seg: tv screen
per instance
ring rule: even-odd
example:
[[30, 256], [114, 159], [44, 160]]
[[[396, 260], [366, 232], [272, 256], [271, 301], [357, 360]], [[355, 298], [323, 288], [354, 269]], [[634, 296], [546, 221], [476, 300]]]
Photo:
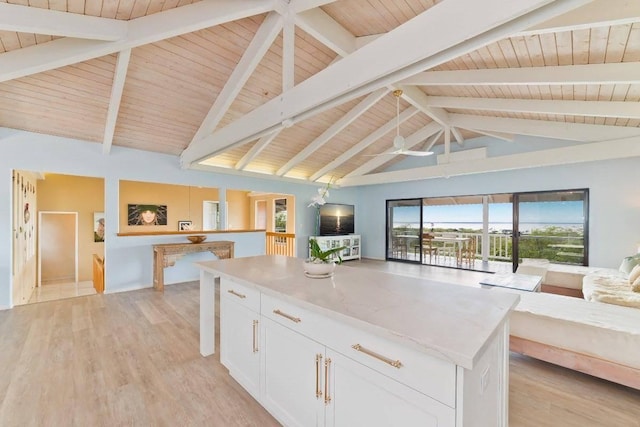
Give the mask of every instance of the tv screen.
[[354, 205], [337, 204], [328, 203], [320, 207], [320, 235], [324, 236], [350, 234], [354, 234]]

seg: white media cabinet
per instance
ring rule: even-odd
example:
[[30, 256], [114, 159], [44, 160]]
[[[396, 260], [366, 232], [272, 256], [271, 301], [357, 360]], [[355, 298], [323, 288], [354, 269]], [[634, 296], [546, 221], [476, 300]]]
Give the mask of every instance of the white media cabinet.
[[[361, 235], [350, 234], [348, 235], [322, 236], [310, 236], [310, 239], [316, 239], [321, 249], [326, 250], [333, 248], [344, 246], [347, 247], [341, 252], [341, 256], [344, 261], [348, 260], [361, 259]], [[333, 259], [337, 258], [334, 254]]]

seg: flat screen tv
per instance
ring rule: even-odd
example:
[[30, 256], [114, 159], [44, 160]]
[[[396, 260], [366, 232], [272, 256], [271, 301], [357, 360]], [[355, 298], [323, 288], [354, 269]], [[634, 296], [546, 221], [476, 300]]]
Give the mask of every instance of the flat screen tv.
[[351, 234], [354, 234], [354, 205], [327, 203], [320, 207], [320, 235], [325, 236]]

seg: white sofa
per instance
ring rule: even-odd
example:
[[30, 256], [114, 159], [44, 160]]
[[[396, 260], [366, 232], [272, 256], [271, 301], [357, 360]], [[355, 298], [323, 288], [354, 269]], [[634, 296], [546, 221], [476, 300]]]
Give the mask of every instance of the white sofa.
[[[640, 308], [636, 308], [593, 301], [562, 295], [542, 293], [518, 292], [522, 299], [510, 317], [510, 350], [631, 387], [640, 389], [640, 358], [637, 353], [640, 348]], [[605, 280], [611, 283], [628, 283], [626, 275], [610, 269], [596, 269], [585, 267], [566, 269], [567, 277], [562, 277], [561, 271], [556, 270], [557, 278], [551, 278], [565, 284], [564, 279], [575, 286], [571, 280], [575, 281], [579, 278], [581, 282], [589, 284], [600, 283]], [[591, 284], [585, 287], [585, 296], [592, 297]], [[545, 278], [549, 281], [549, 270]]]

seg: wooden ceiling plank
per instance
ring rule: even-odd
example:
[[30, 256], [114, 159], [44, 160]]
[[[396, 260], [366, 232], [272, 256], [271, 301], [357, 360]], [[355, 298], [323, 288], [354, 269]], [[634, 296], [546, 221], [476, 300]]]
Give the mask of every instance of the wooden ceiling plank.
[[77, 14], [17, 5], [0, 2], [0, 29], [25, 33], [35, 33], [58, 36], [95, 40], [109, 41], [122, 40], [126, 35], [128, 27], [127, 22], [98, 17]]
[[293, 157], [283, 166], [275, 174], [282, 177], [296, 165], [320, 148], [341, 131], [352, 123], [363, 114], [389, 92], [387, 88], [383, 88], [375, 91], [370, 94], [347, 113], [343, 116], [301, 151]]
[[620, 127], [604, 125], [594, 125], [523, 119], [504, 118], [458, 114], [450, 114], [453, 125], [468, 129], [475, 129], [511, 133], [557, 139], [590, 142], [635, 136], [640, 134], [640, 129], [636, 128]]
[[579, 30], [598, 27], [610, 27], [610, 26], [640, 22], [640, 2], [627, 0], [597, 0], [540, 24], [535, 25], [530, 29], [520, 32], [519, 35], [529, 35], [560, 32]]
[[295, 84], [295, 23], [293, 15], [289, 11], [284, 17], [283, 29], [282, 30], [283, 35], [282, 58], [282, 92], [292, 89]]
[[329, 172], [337, 168], [348, 161], [352, 157], [377, 141], [385, 135], [395, 129], [397, 124], [401, 124], [418, 113], [420, 111], [414, 107], [409, 107], [399, 114], [397, 122], [395, 117], [380, 127], [356, 144], [352, 146], [346, 151], [331, 162], [310, 176], [308, 180], [316, 181]]
[[478, 85], [564, 85], [581, 84], [613, 84], [617, 83], [636, 84], [640, 83], [640, 63], [608, 63], [604, 64], [574, 65], [522, 68], [489, 69], [485, 70], [426, 71], [402, 80], [397, 83], [422, 86], [441, 85], [449, 85], [453, 86], [460, 85], [471, 86]]
[[444, 108], [455, 108], [497, 111], [562, 115], [591, 116], [629, 118], [640, 119], [640, 109], [636, 102], [613, 101], [607, 102], [603, 101], [559, 100], [513, 99], [487, 98], [443, 97], [430, 96], [426, 98], [428, 104]]
[[[346, 175], [343, 179], [346, 178], [358, 176], [366, 174], [393, 159], [394, 155], [388, 154], [397, 149], [393, 147], [384, 152], [385, 154], [375, 157]], [[431, 122], [405, 139], [405, 148], [409, 150], [426, 139], [442, 130], [442, 126], [436, 122]]]
[[283, 24], [283, 20], [281, 16], [275, 12], [271, 12], [265, 19], [260, 27], [221, 91], [192, 139], [191, 144], [211, 133], [218, 125], [268, 50], [279, 33]]
[[266, 135], [259, 139], [247, 153], [235, 164], [234, 169], [238, 170], [242, 170], [266, 148], [280, 133], [283, 130], [281, 129]]
[[272, 3], [259, 0], [209, 0], [196, 3], [128, 21], [128, 33], [124, 39], [109, 42], [70, 38], [61, 38], [48, 43], [8, 52], [0, 55], [0, 82], [9, 80], [53, 69], [151, 43], [214, 26], [271, 11]]
[[[271, 131], [285, 120], [308, 114], [312, 115], [337, 102], [343, 103], [422, 70], [427, 69], [495, 41], [524, 27], [575, 8], [589, 0], [564, 1], [560, 0], [550, 3], [544, 0], [523, 0], [505, 3], [498, 0], [487, 0], [481, 3], [470, 0], [449, 0], [437, 4], [426, 11], [301, 83], [278, 98], [271, 100], [199, 142], [197, 146], [192, 145], [181, 155], [181, 165], [185, 167], [221, 152], [232, 146], [249, 142], [262, 133]], [[414, 42], [416, 38], [426, 38], [433, 41], [426, 46]], [[457, 32], [443, 31], [456, 21]], [[405, 48], [397, 49], [398, 44]]]
[[103, 154], [109, 154], [112, 146], [114, 133], [124, 87], [129, 62], [131, 54], [131, 49], [127, 49], [119, 53], [114, 74], [113, 82], [107, 116], [105, 124], [105, 128], [103, 142]]

